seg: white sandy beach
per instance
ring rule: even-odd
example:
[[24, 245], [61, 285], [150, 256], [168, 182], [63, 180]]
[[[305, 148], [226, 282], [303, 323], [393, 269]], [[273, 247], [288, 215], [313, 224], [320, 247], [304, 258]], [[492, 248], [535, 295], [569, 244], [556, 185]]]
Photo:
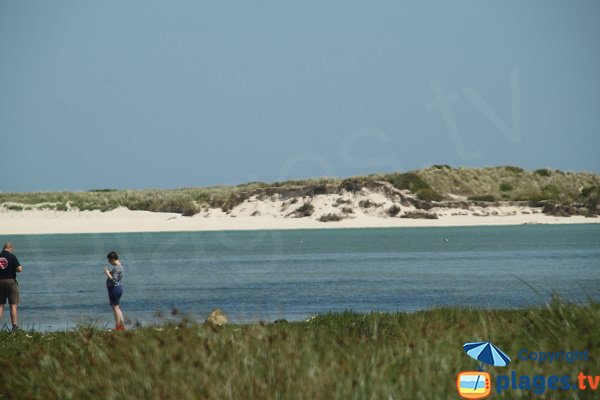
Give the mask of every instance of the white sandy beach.
[[[315, 217], [287, 218], [270, 215], [252, 216], [244, 215], [234, 216], [218, 211], [199, 214], [192, 217], [184, 217], [178, 214], [141, 211], [133, 211], [123, 208], [107, 212], [93, 211], [50, 211], [46, 210], [4, 211], [0, 212], [0, 234], [64, 234], [81, 233], [199, 231], [279, 229], [365, 228], [370, 227], [427, 227], [538, 224], [565, 224], [600, 223], [600, 218], [587, 218], [579, 216], [565, 217], [557, 217], [545, 215], [536, 210], [519, 210], [514, 206], [512, 210], [503, 210], [510, 215], [498, 215], [478, 216], [471, 213], [464, 215], [452, 215], [456, 210], [450, 209], [437, 219], [415, 219], [368, 215], [358, 215], [336, 222], [320, 222]], [[438, 214], [443, 214], [444, 210], [438, 210]]]

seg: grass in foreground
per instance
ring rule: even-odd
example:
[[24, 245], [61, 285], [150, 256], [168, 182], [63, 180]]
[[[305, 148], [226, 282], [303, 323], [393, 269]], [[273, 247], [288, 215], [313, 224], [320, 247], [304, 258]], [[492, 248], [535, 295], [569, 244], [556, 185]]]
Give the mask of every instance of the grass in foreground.
[[[600, 359], [597, 354], [600, 343], [600, 305], [577, 306], [554, 301], [547, 308], [499, 311], [444, 308], [414, 313], [383, 313], [361, 314], [349, 312], [319, 316], [309, 322], [272, 324], [232, 325], [219, 328], [187, 323], [159, 328], [139, 328], [121, 334], [86, 328], [60, 333], [0, 333], [0, 369], [1, 373], [0, 398], [61, 399], [101, 398], [214, 399], [458, 399], [454, 381], [458, 371], [476, 369], [478, 363], [463, 353], [462, 344], [469, 341], [490, 340], [511, 356], [513, 362], [506, 368], [485, 368], [492, 373], [493, 387], [497, 373], [527, 375], [570, 375], [574, 380], [580, 371], [593, 375], [600, 375]], [[568, 364], [564, 362], [540, 364], [517, 360], [517, 353], [522, 347], [534, 351], [589, 350], [591, 361]], [[519, 399], [542, 398], [596, 399], [599, 392], [583, 391], [547, 391], [541, 396], [530, 391], [509, 390], [503, 398]]]

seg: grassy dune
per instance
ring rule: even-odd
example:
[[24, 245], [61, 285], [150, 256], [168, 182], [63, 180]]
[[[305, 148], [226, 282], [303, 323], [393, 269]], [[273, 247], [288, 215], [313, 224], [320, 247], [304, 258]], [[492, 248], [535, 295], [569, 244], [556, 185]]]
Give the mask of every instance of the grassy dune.
[[574, 202], [581, 199], [581, 189], [600, 185], [600, 175], [587, 173], [566, 172], [547, 169], [540, 169], [533, 171], [527, 171], [520, 168], [511, 166], [499, 167], [488, 167], [480, 169], [466, 168], [451, 168], [444, 166], [437, 166], [417, 171], [418, 175], [437, 191], [441, 193], [450, 193], [472, 197], [483, 196], [490, 196], [497, 200], [521, 200], [525, 201], [554, 200], [561, 202]]
[[[497, 374], [540, 375], [570, 375], [574, 380], [580, 371], [594, 375], [600, 374], [600, 304], [576, 306], [553, 300], [546, 308], [498, 311], [443, 308], [414, 313], [386, 313], [358, 314], [350, 312], [319, 316], [309, 322], [295, 323], [232, 325], [217, 328], [186, 322], [160, 328], [140, 328], [123, 333], [99, 331], [87, 327], [64, 333], [0, 333], [0, 369], [1, 373], [0, 398], [61, 399], [99, 398], [198, 399], [446, 399], [457, 398], [454, 380], [458, 371], [475, 369], [478, 363], [462, 352], [462, 344], [467, 341], [491, 340], [514, 359], [506, 368], [485, 368], [491, 372], [494, 388]], [[518, 360], [516, 355], [522, 347], [534, 351], [590, 350], [591, 361], [574, 363], [559, 362], [542, 364]], [[503, 398], [519, 399], [542, 398], [597, 399], [599, 391], [546, 392], [541, 396], [530, 390], [508, 390]]]
[[188, 216], [196, 214], [206, 207], [229, 209], [239, 203], [245, 193], [268, 189], [272, 192], [281, 192], [300, 187], [311, 187], [318, 188], [349, 185], [360, 187], [374, 181], [387, 181], [397, 188], [411, 190], [422, 200], [437, 201], [449, 198], [448, 194], [467, 196], [470, 200], [483, 201], [510, 200], [515, 201], [532, 201], [549, 200], [561, 203], [581, 202], [593, 208], [600, 203], [600, 174], [565, 172], [546, 169], [526, 171], [518, 167], [456, 168], [439, 166], [403, 173], [374, 174], [343, 179], [333, 178], [324, 178], [270, 183], [256, 182], [235, 186], [226, 186], [164, 190], [120, 190], [104, 189], [88, 191], [62, 192], [0, 193], [0, 204], [9, 210], [37, 209], [67, 210], [71, 209], [108, 211], [121, 206], [134, 210], [143, 210], [159, 212], [176, 212]]

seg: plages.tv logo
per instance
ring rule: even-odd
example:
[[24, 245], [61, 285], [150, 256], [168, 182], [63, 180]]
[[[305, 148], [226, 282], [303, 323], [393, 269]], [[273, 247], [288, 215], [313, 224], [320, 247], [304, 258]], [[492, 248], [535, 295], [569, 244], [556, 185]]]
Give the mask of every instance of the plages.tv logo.
[[463, 344], [464, 351], [471, 357], [479, 361], [480, 365], [478, 371], [463, 371], [458, 374], [456, 382], [458, 392], [461, 397], [465, 399], [482, 399], [489, 396], [491, 392], [491, 381], [489, 373], [483, 371], [484, 364], [495, 366], [506, 366], [512, 361], [504, 352], [490, 342], [472, 342]]

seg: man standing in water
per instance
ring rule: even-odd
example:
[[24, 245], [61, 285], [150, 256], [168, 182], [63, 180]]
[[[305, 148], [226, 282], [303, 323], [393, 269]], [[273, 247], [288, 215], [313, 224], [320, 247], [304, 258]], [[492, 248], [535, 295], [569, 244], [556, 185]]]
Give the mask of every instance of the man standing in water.
[[18, 284], [16, 280], [16, 273], [21, 272], [23, 269], [18, 260], [17, 257], [12, 254], [14, 249], [12, 242], [7, 242], [0, 253], [0, 320], [2, 319], [5, 305], [7, 298], [10, 306], [10, 314], [12, 325], [12, 330], [14, 331], [18, 330], [18, 315], [19, 293]]

